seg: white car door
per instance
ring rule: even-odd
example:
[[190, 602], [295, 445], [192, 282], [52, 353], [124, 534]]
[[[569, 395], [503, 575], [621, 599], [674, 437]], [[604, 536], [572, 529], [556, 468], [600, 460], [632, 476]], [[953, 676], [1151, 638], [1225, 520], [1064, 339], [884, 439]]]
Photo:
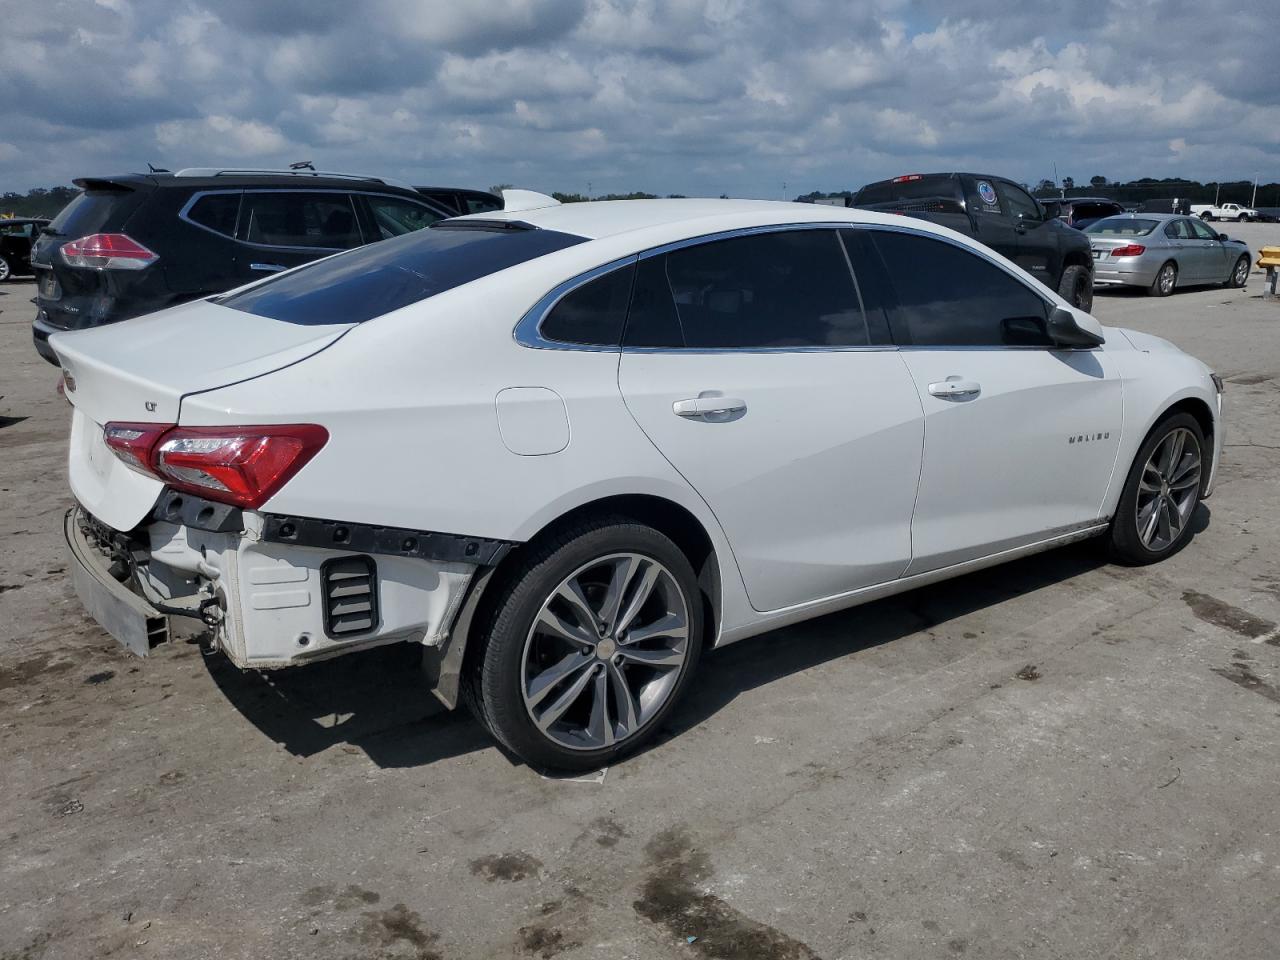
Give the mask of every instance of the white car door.
[[984, 255], [955, 243], [907, 231], [877, 229], [865, 231], [881, 256], [863, 269], [859, 259], [853, 260], [864, 292], [872, 287], [875, 267], [883, 268], [892, 333], [915, 384], [925, 413], [925, 451], [912, 528], [912, 575], [1030, 543], [1097, 522], [1115, 464], [1120, 439], [1122, 384], [1105, 349], [1053, 349], [1045, 331], [1050, 303], [1032, 285]]
[[923, 427], [919, 399], [897, 351], [889, 345], [883, 314], [865, 316], [838, 232], [808, 227], [762, 232], [694, 244], [644, 257], [639, 262], [619, 370], [620, 387], [629, 409], [648, 437], [707, 502], [727, 534], [753, 607], [766, 612], [900, 577], [910, 561], [910, 522], [920, 464]]

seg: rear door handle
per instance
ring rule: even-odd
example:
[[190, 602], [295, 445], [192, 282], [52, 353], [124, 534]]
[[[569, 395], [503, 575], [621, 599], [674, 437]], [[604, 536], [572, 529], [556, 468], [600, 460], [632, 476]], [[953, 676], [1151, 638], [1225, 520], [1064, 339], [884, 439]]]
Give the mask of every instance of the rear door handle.
[[673, 412], [679, 416], [690, 419], [726, 419], [745, 413], [747, 406], [745, 400], [716, 396], [699, 396], [701, 397], [681, 400], [673, 402]]
[[929, 384], [928, 391], [933, 396], [945, 399], [961, 399], [978, 396], [981, 391], [980, 384], [974, 381], [962, 380], [957, 377]]
[[260, 263], [256, 262], [249, 264], [250, 270], [260, 272], [274, 273], [283, 271], [287, 269], [284, 265], [269, 263]]

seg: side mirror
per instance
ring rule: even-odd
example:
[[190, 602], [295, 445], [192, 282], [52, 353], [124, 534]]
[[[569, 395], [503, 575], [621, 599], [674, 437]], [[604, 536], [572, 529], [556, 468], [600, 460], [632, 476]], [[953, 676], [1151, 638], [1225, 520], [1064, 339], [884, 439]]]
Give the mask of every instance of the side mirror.
[[1217, 234], [1217, 239], [1224, 242], [1230, 240], [1230, 237], [1224, 233]]
[[1105, 340], [1101, 333], [1084, 327], [1072, 312], [1061, 307], [1055, 307], [1050, 314], [1047, 326], [1049, 336], [1055, 345], [1062, 347], [1071, 347], [1090, 348], [1103, 344]]

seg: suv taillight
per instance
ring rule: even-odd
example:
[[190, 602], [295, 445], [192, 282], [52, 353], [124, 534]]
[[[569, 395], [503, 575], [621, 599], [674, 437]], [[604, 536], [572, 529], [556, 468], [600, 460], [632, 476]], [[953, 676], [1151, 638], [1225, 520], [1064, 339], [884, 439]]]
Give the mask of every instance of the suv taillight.
[[60, 250], [65, 264], [74, 267], [102, 269], [141, 270], [160, 259], [157, 254], [125, 235], [108, 233], [90, 235], [65, 243]]
[[1111, 252], [1111, 257], [1126, 257], [1139, 256], [1146, 252], [1145, 246], [1137, 244], [1130, 244], [1114, 248]]
[[104, 429], [104, 440], [115, 455], [130, 467], [157, 478], [173, 488], [202, 495], [207, 499], [255, 509], [267, 501], [325, 445], [329, 435], [323, 427], [311, 424], [272, 425], [239, 427], [176, 427], [168, 425], [128, 423], [108, 423]]

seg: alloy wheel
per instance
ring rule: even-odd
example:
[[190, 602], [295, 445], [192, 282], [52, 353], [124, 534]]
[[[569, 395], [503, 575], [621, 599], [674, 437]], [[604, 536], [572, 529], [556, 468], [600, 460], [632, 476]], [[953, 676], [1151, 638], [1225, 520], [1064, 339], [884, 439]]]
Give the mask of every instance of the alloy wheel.
[[1180, 427], [1172, 431], [1157, 445], [1143, 469], [1137, 492], [1135, 515], [1138, 533], [1143, 546], [1154, 552], [1161, 552], [1172, 546], [1184, 529], [1196, 504], [1201, 475], [1202, 462], [1199, 442], [1190, 429]]
[[0, 257], [0, 282], [5, 282], [10, 278], [11, 270], [9, 263], [4, 257]]
[[616, 553], [592, 561], [576, 569], [545, 599], [526, 637], [521, 664], [521, 691], [528, 714], [541, 733], [558, 745], [575, 751], [611, 747], [633, 736], [657, 714], [676, 688], [689, 651], [689, 605], [673, 574], [659, 561], [638, 553]]
[[1246, 282], [1250, 267], [1249, 261], [1242, 257], [1238, 262], [1236, 266], [1233, 278], [1233, 283], [1238, 287], [1243, 287]]
[[1162, 294], [1170, 294], [1174, 288], [1176, 277], [1176, 269], [1170, 264], [1166, 264], [1161, 270], [1158, 278], [1159, 288]]

